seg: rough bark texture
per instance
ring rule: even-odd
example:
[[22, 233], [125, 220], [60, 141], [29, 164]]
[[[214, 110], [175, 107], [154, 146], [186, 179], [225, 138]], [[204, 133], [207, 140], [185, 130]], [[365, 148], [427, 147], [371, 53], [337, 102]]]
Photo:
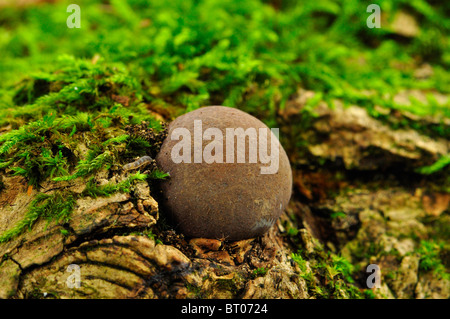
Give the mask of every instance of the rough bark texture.
[[[261, 237], [233, 242], [199, 238], [187, 238], [163, 223], [154, 191], [145, 181], [135, 184], [130, 194], [118, 193], [106, 198], [82, 198], [77, 201], [69, 222], [57, 224], [39, 220], [33, 227], [10, 241], [0, 244], [0, 298], [313, 298], [318, 297], [317, 287], [330, 287], [330, 276], [322, 275], [326, 269], [314, 266], [326, 250], [346, 256], [358, 269], [354, 272], [355, 286], [362, 291], [365, 287], [365, 267], [370, 263], [379, 265], [382, 271], [381, 288], [374, 290], [374, 296], [382, 298], [449, 298], [450, 282], [431, 271], [421, 271], [416, 239], [427, 238], [449, 223], [448, 211], [450, 196], [439, 190], [439, 181], [411, 174], [411, 169], [432, 163], [449, 150], [449, 141], [429, 138], [411, 130], [394, 130], [384, 123], [370, 117], [364, 109], [354, 106], [346, 108], [338, 104], [333, 110], [319, 104], [311, 129], [303, 138], [307, 141], [307, 157], [300, 159], [292, 153], [291, 160], [294, 166], [294, 195], [286, 211], [268, 233]], [[22, 219], [37, 191], [27, 192], [26, 181], [20, 177], [3, 177], [4, 188], [0, 193], [0, 232], [4, 232]], [[295, 122], [305, 100], [304, 91], [291, 101], [280, 117]], [[80, 266], [81, 287], [70, 288], [70, 264]], [[322, 158], [326, 164], [314, 170], [304, 169], [304, 164]], [[82, 192], [85, 186], [81, 179], [67, 185], [73, 192]], [[292, 258], [299, 248], [307, 261], [301, 268]], [[336, 285], [332, 294], [343, 299], [350, 296], [346, 290]], [[57, 191], [56, 185], [49, 183], [41, 191], [48, 194]], [[448, 250], [440, 257], [448, 268]], [[305, 277], [308, 271], [312, 271], [313, 279]], [[290, 233], [289, 228], [297, 228], [298, 232]]]

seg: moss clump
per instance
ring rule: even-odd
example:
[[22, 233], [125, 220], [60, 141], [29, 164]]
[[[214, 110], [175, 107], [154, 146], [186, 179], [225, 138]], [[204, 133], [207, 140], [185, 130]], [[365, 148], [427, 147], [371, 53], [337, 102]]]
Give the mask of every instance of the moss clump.
[[51, 221], [62, 222], [67, 222], [73, 209], [75, 202], [75, 198], [72, 194], [64, 192], [56, 192], [55, 194], [49, 195], [41, 193], [37, 195], [30, 205], [30, 207], [24, 218], [13, 227], [0, 235], [0, 243], [6, 242], [14, 237], [19, 235], [28, 228], [29, 230], [39, 218], [44, 218], [49, 224]]
[[[139, 173], [130, 175], [125, 181], [97, 186], [93, 176], [101, 170], [116, 170], [133, 155], [144, 156], [150, 151], [155, 152], [164, 136], [158, 134], [163, 131], [161, 124], [150, 115], [143, 106], [137, 93], [138, 87], [135, 79], [129, 76], [123, 66], [114, 63], [96, 62], [61, 55], [52, 71], [38, 73], [21, 83], [13, 96], [12, 102], [21, 104], [19, 108], [0, 108], [0, 126], [8, 124], [13, 128], [0, 136], [0, 170], [7, 175], [20, 175], [26, 178], [28, 184], [38, 190], [43, 182], [52, 182], [55, 188], [66, 186], [63, 182], [78, 179], [86, 179], [86, 188], [80, 195], [67, 191], [61, 191], [51, 195], [39, 193], [33, 201], [24, 219], [10, 229], [0, 235], [0, 242], [7, 241], [31, 227], [41, 217], [49, 221], [66, 222], [69, 218], [76, 200], [84, 196], [108, 196], [117, 192], [130, 192], [133, 181], [163, 178], [167, 175], [154, 169], [149, 176]], [[127, 134], [126, 128], [138, 125], [143, 129], [153, 134], [153, 141], [144, 141], [149, 148], [142, 147], [142, 142], [137, 136]], [[43, 87], [47, 88], [43, 92], [39, 92]]]
[[260, 267], [258, 268], [253, 270], [252, 273], [252, 278], [256, 278], [262, 276], [262, 277], [265, 276], [268, 270], [268, 269], [264, 267]]
[[89, 196], [94, 198], [99, 197], [108, 197], [115, 193], [119, 192], [128, 193], [130, 192], [133, 181], [137, 180], [144, 181], [148, 178], [146, 174], [142, 174], [139, 172], [129, 176], [126, 180], [118, 183], [108, 183], [104, 185], [98, 186], [95, 182], [93, 178], [89, 179], [87, 183], [85, 188], [82, 193], [82, 196]]
[[448, 247], [446, 250], [444, 242], [437, 242], [433, 240], [421, 240], [419, 246], [415, 251], [420, 255], [419, 266], [419, 271], [424, 272], [429, 272], [431, 271], [440, 278], [442, 278], [445, 280], [450, 280], [450, 275], [447, 268], [445, 267], [441, 258], [441, 255], [448, 254]]
[[364, 290], [361, 290], [354, 285], [355, 281], [353, 279], [354, 266], [348, 260], [343, 257], [330, 252], [319, 251], [312, 255], [301, 250], [291, 255], [292, 260], [300, 267], [300, 276], [307, 282], [308, 291], [311, 295], [317, 298], [335, 298], [339, 299], [344, 298], [360, 299], [365, 297]]
[[[31, 122], [2, 135], [0, 139], [0, 169], [10, 169], [12, 173], [26, 177], [29, 184], [38, 188], [41, 182], [49, 178], [57, 181], [68, 180], [90, 175], [102, 168], [109, 169], [113, 163], [120, 162], [122, 157], [127, 155], [124, 150], [127, 142], [127, 152], [131, 152], [135, 147], [127, 134], [123, 134], [125, 126], [143, 122], [156, 131], [161, 130], [160, 124], [147, 113], [139, 103], [127, 102], [127, 108], [113, 100], [113, 96], [127, 92], [130, 96], [135, 94], [134, 80], [116, 70], [112, 71], [105, 65], [90, 65], [78, 60], [61, 61], [60, 67], [65, 67], [65, 71], [47, 76], [51, 82], [65, 80], [59, 91], [44, 95], [34, 102], [14, 111], [0, 108], [0, 112], [4, 112], [2, 120], [19, 125], [24, 118]], [[78, 144], [89, 144], [86, 158], [79, 158]], [[141, 147], [138, 151], [142, 155], [146, 154]], [[74, 65], [66, 65], [69, 61], [74, 62]]]
[[[121, 192], [126, 193], [130, 192], [134, 181], [146, 181], [148, 176], [145, 174], [137, 173], [129, 175], [124, 181], [117, 183], [109, 183], [105, 185], [97, 186], [93, 178], [89, 179], [83, 192], [79, 193], [74, 193], [67, 190], [57, 191], [53, 194], [38, 193], [30, 204], [28, 210], [23, 219], [11, 228], [0, 235], [0, 243], [6, 242], [19, 235], [27, 229], [31, 229], [34, 224], [40, 219], [47, 219], [47, 225], [51, 222], [64, 224], [68, 222], [77, 199], [88, 196], [96, 198], [100, 196], [104, 197], [108, 197], [115, 193]], [[62, 234], [66, 235], [63, 229]]]

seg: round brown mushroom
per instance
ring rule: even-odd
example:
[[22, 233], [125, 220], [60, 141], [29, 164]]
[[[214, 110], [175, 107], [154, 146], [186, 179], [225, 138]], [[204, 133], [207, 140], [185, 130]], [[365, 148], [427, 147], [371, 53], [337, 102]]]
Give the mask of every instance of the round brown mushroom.
[[292, 188], [292, 173], [287, 155], [276, 137], [266, 125], [256, 118], [238, 109], [221, 106], [210, 106], [200, 108], [176, 118], [168, 127], [168, 134], [155, 160], [159, 167], [170, 174], [170, 178], [161, 184], [164, 198], [162, 203], [177, 228], [188, 237], [198, 237], [233, 240], [240, 240], [260, 236], [269, 230], [284, 210], [290, 199]]

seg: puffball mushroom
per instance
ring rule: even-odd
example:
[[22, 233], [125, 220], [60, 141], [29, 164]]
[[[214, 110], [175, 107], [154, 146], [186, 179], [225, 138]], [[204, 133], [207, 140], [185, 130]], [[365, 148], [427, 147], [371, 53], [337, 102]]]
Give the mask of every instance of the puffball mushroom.
[[187, 113], [175, 119], [168, 127], [168, 136], [164, 141], [156, 158], [159, 168], [169, 173], [170, 178], [162, 182], [161, 186], [164, 197], [162, 204], [178, 229], [188, 237], [197, 237], [232, 240], [239, 240], [257, 237], [268, 231], [282, 213], [289, 202], [292, 190], [292, 173], [289, 161], [285, 151], [272, 131], [262, 122], [249, 114], [235, 108], [220, 106], [207, 106]]

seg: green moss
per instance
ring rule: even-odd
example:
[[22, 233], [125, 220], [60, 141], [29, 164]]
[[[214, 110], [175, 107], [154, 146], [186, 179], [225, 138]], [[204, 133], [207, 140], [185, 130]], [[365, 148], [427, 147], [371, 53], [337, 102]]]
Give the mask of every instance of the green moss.
[[445, 251], [445, 244], [442, 242], [437, 242], [433, 240], [428, 241], [424, 240], [420, 240], [420, 246], [415, 251], [420, 255], [419, 266], [419, 271], [426, 272], [432, 271], [437, 276], [446, 280], [450, 280], [450, 275], [448, 271], [444, 265], [441, 259], [441, 253]]
[[41, 193], [37, 195], [30, 205], [28, 210], [23, 219], [11, 228], [0, 235], [0, 243], [6, 242], [19, 235], [28, 228], [29, 230], [40, 217], [46, 220], [48, 225], [51, 222], [67, 222], [69, 219], [75, 203], [75, 196], [67, 192], [55, 192], [54, 194], [50, 195]]
[[[419, 83], [411, 77], [411, 69], [385, 67], [397, 63], [412, 64], [417, 55], [433, 62], [447, 79], [446, 23], [439, 6], [418, 6], [413, 9], [422, 15], [423, 7], [428, 7], [427, 14], [421, 23], [422, 33], [413, 44], [391, 42], [387, 31], [366, 28], [366, 4], [358, 1], [318, 2], [305, 5], [294, 4], [287, 10], [276, 10], [264, 2], [253, 0], [244, 5], [238, 1], [223, 2], [214, 0], [195, 2], [178, 0], [169, 6], [152, 0], [144, 5], [141, 1], [130, 1], [121, 6], [113, 5], [111, 12], [103, 11], [101, 1], [83, 2], [83, 30], [66, 30], [56, 26], [67, 19], [64, 4], [44, 5], [38, 10], [10, 11], [10, 32], [15, 35], [2, 41], [0, 49], [6, 54], [2, 63], [5, 73], [20, 79], [20, 75], [31, 73], [25, 67], [35, 61], [34, 70], [52, 68], [41, 63], [45, 58], [49, 62], [72, 61], [69, 75], [36, 72], [18, 88], [9, 103], [29, 104], [58, 91], [57, 81], [72, 81], [70, 89], [65, 90], [65, 101], [80, 101], [75, 86], [85, 102], [94, 99], [89, 108], [97, 108], [108, 102], [103, 99], [96, 99], [101, 91], [112, 89], [122, 93], [122, 85], [135, 87], [137, 95], [153, 103], [180, 106], [189, 110], [207, 104], [219, 103], [239, 107], [266, 115], [267, 121], [276, 123], [274, 116], [299, 84], [320, 93], [317, 98], [343, 97], [351, 103], [373, 105], [373, 101], [386, 101], [383, 95], [398, 87], [442, 88], [448, 91], [448, 81], [440, 81], [437, 76]], [[400, 7], [395, 1], [387, 1], [383, 6], [383, 13], [391, 17]], [[374, 88], [380, 93], [367, 99], [360, 91]], [[96, 63], [78, 58], [100, 56]], [[20, 29], [16, 25], [19, 17], [23, 17]], [[47, 39], [38, 50], [39, 39]], [[359, 58], [367, 63], [355, 63]], [[46, 24], [39, 22], [44, 15]], [[421, 111], [435, 112], [426, 108]], [[64, 55], [76, 53], [75, 57]], [[147, 19], [153, 22], [145, 25]], [[435, 48], [428, 51], [423, 48]]]
[[[128, 176], [125, 180], [116, 184], [112, 183], [100, 186], [96, 185], [93, 178], [88, 181], [85, 188], [81, 194], [73, 193], [69, 191], [58, 191], [51, 195], [40, 193], [36, 195], [23, 219], [11, 228], [0, 234], [0, 243], [6, 242], [19, 235], [27, 229], [31, 229], [34, 224], [41, 218], [47, 220], [47, 226], [50, 222], [59, 223], [67, 223], [70, 219], [70, 217], [77, 199], [88, 196], [93, 197], [108, 197], [115, 193], [119, 192], [130, 193], [134, 181], [146, 181], [148, 175], [137, 172]], [[67, 235], [65, 230], [61, 230], [62, 235]]]
[[[203, 290], [201, 286], [194, 285], [188, 282], [186, 282], [185, 285], [188, 290], [189, 293], [193, 295], [192, 296], [193, 298], [202, 299], [206, 299], [208, 296], [208, 292], [204, 290]], [[203, 282], [205, 279], [204, 277]]]
[[346, 213], [342, 211], [333, 211], [330, 215], [331, 219], [342, 218], [346, 216]]
[[366, 299], [375, 299], [376, 297], [373, 291], [374, 290], [369, 289], [365, 289], [363, 293], [364, 293]]
[[318, 254], [315, 257], [308, 260], [303, 257], [304, 252], [300, 251], [291, 255], [293, 261], [297, 263], [300, 269], [300, 275], [305, 281], [307, 285], [309, 293], [317, 298], [346, 298], [359, 299], [365, 296], [360, 289], [353, 285], [355, 281], [353, 280], [352, 275], [354, 271], [354, 266], [345, 258], [329, 252], [328, 253]]
[[441, 171], [447, 166], [450, 164], [450, 156], [446, 155], [445, 155], [440, 158], [433, 164], [429, 166], [422, 167], [416, 170], [420, 173], [428, 175], [431, 174]]
[[153, 240], [154, 240], [156, 245], [160, 244], [164, 244], [163, 243], [158, 237], [157, 239], [157, 235], [152, 232], [152, 229], [146, 229], [140, 232], [133, 232], [128, 235], [132, 235], [145, 236], [147, 237]]
[[354, 281], [351, 276], [354, 270], [354, 266], [352, 265], [350, 261], [343, 257], [333, 254], [331, 255], [332, 265], [332, 266], [335, 271], [337, 274], [341, 274], [347, 282], [353, 283]]
[[60, 231], [63, 236], [67, 236], [71, 233], [66, 229], [61, 229]]
[[119, 192], [130, 193], [131, 189], [132, 182], [136, 180], [145, 181], [147, 177], [147, 174], [142, 174], [138, 172], [129, 176], [127, 179], [122, 182], [118, 183], [109, 183], [104, 185], [98, 186], [95, 182], [93, 178], [89, 179], [86, 185], [86, 187], [82, 193], [83, 196], [89, 196], [94, 198], [99, 197], [108, 197], [115, 193]]
[[262, 277], [265, 276], [268, 270], [268, 269], [264, 267], [260, 267], [258, 268], [253, 270], [252, 273], [252, 277], [255, 278], [262, 276]]

